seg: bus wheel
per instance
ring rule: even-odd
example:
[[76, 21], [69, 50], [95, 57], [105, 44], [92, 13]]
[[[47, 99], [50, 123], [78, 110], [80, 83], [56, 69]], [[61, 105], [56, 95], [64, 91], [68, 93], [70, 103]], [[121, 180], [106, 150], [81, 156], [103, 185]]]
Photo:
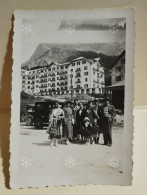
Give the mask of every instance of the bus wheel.
[[43, 120], [39, 118], [38, 118], [36, 119], [35, 120], [34, 125], [36, 129], [43, 129]]

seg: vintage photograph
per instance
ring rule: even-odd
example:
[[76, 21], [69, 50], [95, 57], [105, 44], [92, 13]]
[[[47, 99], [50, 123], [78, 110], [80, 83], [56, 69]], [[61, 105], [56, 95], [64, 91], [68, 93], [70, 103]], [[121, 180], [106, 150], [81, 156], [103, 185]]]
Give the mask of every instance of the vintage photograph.
[[18, 76], [19, 100], [17, 109], [19, 122], [18, 138], [18, 168], [17, 173], [19, 177], [18, 184], [11, 180], [12, 186], [27, 187], [33, 187], [67, 185], [90, 184], [99, 184], [130, 185], [132, 180], [132, 162], [130, 152], [125, 152], [127, 149], [127, 140], [131, 145], [132, 141], [125, 133], [125, 121], [126, 107], [125, 103], [126, 91], [126, 75], [127, 69], [126, 56], [129, 51], [126, 46], [127, 26], [127, 15], [125, 11], [121, 16], [112, 12], [111, 17], [103, 12], [104, 17], [97, 17], [97, 14], [89, 15], [83, 11], [80, 18], [80, 13], [67, 14], [62, 13], [60, 17], [56, 17], [58, 11], [46, 17], [41, 17], [38, 11], [34, 17], [22, 17], [16, 25], [21, 26], [21, 31], [19, 28], [20, 42], [21, 47], [19, 47], [20, 56]]

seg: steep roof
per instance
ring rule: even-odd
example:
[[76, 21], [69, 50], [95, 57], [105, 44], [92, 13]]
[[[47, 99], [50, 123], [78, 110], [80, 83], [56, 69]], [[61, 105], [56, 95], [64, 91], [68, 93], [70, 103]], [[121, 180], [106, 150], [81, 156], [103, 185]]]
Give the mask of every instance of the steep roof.
[[74, 61], [86, 59], [84, 60], [88, 60], [82, 56], [77, 58], [76, 57], [73, 61], [72, 59], [72, 63]]
[[112, 65], [113, 68], [119, 60], [124, 56], [125, 56], [126, 51], [124, 49], [122, 52], [114, 62]]

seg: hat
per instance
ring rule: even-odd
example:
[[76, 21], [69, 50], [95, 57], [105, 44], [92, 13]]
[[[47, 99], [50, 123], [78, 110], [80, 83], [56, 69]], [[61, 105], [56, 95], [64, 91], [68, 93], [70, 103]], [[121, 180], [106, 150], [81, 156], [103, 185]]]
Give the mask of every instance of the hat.
[[89, 121], [90, 123], [90, 120], [87, 116], [86, 118], [85, 116], [84, 121]]
[[106, 101], [110, 101], [110, 98], [108, 97], [105, 98]]

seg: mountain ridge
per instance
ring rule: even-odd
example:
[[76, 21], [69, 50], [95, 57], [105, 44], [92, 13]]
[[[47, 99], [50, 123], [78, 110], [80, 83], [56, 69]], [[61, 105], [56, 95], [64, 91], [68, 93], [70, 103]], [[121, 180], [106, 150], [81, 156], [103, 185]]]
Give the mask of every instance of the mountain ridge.
[[42, 67], [48, 65], [53, 61], [57, 62], [58, 63], [64, 63], [70, 61], [71, 61], [75, 58], [82, 56], [86, 58], [95, 58], [100, 57], [104, 67], [109, 69], [118, 56], [119, 56], [124, 49], [125, 47], [125, 43], [120, 42], [121, 43], [82, 43], [76, 44], [78, 43], [70, 44], [66, 44], [46, 43], [40, 43], [36, 49], [35, 50], [32, 56], [26, 62], [21, 64], [21, 68], [26, 69], [31, 69], [35, 67]]

